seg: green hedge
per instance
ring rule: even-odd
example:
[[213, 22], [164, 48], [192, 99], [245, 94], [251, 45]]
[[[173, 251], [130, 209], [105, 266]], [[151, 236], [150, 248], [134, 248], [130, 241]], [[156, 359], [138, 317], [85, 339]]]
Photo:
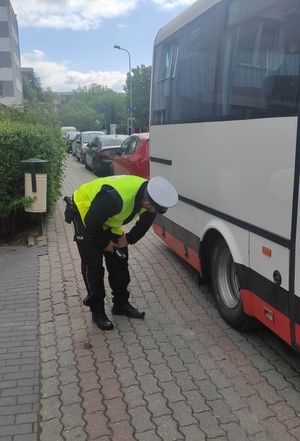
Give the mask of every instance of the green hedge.
[[11, 234], [11, 230], [15, 230], [16, 224], [25, 219], [24, 207], [32, 202], [24, 197], [24, 177], [25, 165], [20, 161], [35, 157], [49, 161], [42, 170], [48, 175], [47, 182], [47, 215], [53, 212], [55, 204], [61, 193], [61, 186], [63, 178], [65, 159], [65, 145], [59, 129], [55, 127], [3, 119], [0, 123], [0, 236]]

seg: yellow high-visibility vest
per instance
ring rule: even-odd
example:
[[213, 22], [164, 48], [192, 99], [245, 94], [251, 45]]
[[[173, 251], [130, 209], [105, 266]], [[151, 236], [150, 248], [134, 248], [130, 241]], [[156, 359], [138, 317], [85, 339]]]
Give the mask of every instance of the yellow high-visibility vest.
[[[85, 217], [93, 200], [100, 191], [104, 185], [109, 185], [118, 193], [122, 200], [122, 208], [120, 212], [104, 221], [104, 228], [106, 229], [110, 228], [113, 233], [119, 235], [125, 234], [121, 227], [123, 223], [133, 212], [136, 196], [142, 184], [148, 180], [140, 177], [128, 175], [129, 176], [112, 176], [95, 179], [80, 186], [73, 194], [73, 198], [81, 217], [82, 222], [85, 224]], [[147, 210], [142, 207], [137, 214], [133, 217], [136, 217]]]

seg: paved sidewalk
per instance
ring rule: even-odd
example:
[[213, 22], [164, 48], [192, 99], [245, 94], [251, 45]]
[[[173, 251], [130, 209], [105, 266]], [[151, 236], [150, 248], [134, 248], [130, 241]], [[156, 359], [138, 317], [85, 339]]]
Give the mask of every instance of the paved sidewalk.
[[39, 354], [38, 331], [38, 258], [47, 252], [42, 240], [39, 240], [39, 247], [30, 248], [9, 246], [0, 248], [0, 271], [1, 275], [0, 284], [0, 440], [37, 441], [37, 431], [39, 392]]
[[[63, 222], [63, 204], [60, 200], [54, 217], [47, 226], [47, 249], [37, 246], [35, 256], [23, 255], [29, 265], [38, 261], [38, 279], [35, 273], [39, 300], [40, 390], [38, 427], [32, 423], [31, 431], [17, 437], [0, 431], [0, 441], [34, 440], [37, 430], [39, 441], [172, 441], [178, 440], [195, 441], [209, 440], [226, 441], [300, 441], [300, 358], [267, 330], [262, 329], [252, 334], [239, 334], [222, 321], [213, 304], [209, 286], [198, 287], [195, 272], [181, 261], [151, 232], [130, 250], [131, 290], [133, 302], [146, 311], [145, 321], [132, 320], [122, 317], [113, 317], [115, 330], [104, 333], [91, 322], [89, 311], [81, 304], [86, 292], [81, 278], [79, 257], [73, 238], [73, 227]], [[70, 156], [65, 183], [65, 193], [70, 194], [81, 183], [95, 177]], [[8, 276], [4, 284], [19, 286], [22, 276], [14, 271], [14, 282]], [[22, 351], [17, 358], [34, 357], [37, 353]], [[107, 280], [107, 311], [110, 316], [111, 300]], [[5, 256], [0, 261], [0, 270], [2, 275]], [[34, 310], [29, 318], [35, 326]], [[9, 426], [0, 420], [0, 428]], [[15, 251], [21, 259], [22, 251]], [[8, 367], [5, 360], [0, 367]], [[6, 406], [0, 402], [0, 410]], [[36, 397], [34, 388], [32, 398]]]

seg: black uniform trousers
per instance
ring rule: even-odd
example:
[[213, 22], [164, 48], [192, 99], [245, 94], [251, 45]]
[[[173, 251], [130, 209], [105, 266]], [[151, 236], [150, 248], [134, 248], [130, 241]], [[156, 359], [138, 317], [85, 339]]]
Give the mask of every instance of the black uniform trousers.
[[[128, 302], [129, 294], [127, 288], [130, 281], [130, 276], [128, 266], [128, 246], [121, 249], [126, 254], [126, 258], [119, 258], [116, 253], [109, 253], [98, 248], [93, 242], [81, 220], [80, 215], [76, 214], [73, 220], [75, 231], [74, 241], [75, 239], [81, 259], [81, 268], [82, 274], [88, 294], [84, 301], [85, 305], [90, 307], [92, 312], [100, 312], [103, 310], [105, 294], [103, 257], [104, 257], [107, 270], [109, 283], [112, 290], [113, 302], [117, 305], [121, 305]], [[112, 240], [116, 239], [116, 236], [112, 235]]]

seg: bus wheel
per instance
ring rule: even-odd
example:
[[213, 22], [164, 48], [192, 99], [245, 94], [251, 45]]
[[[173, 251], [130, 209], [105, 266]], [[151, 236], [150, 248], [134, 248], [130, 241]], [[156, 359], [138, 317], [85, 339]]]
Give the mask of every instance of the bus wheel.
[[211, 275], [213, 292], [217, 307], [222, 317], [232, 326], [239, 329], [246, 329], [248, 322], [248, 317], [243, 311], [240, 293], [239, 280], [236, 271], [236, 267], [229, 249], [227, 245], [224, 241], [219, 241], [214, 248], [211, 261]]

